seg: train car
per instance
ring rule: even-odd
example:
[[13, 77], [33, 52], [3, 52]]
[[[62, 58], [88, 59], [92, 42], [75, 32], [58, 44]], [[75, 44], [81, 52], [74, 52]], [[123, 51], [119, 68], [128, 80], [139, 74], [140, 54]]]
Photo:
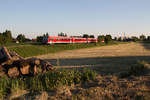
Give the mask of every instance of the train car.
[[97, 41], [97, 39], [95, 38], [85, 38], [71, 37], [60, 37], [52, 36], [48, 36], [50, 37], [43, 38], [43, 43], [50, 44], [64, 43], [96, 43]]

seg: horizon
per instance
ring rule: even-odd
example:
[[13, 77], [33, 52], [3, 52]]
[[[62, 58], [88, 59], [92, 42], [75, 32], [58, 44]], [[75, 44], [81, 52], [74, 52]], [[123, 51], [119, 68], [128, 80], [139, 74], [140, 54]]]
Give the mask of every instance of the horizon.
[[14, 1], [7, 0], [2, 0], [0, 4], [0, 14], [1, 12], [0, 21], [0, 32], [4, 32], [7, 29], [11, 31], [13, 36], [14, 37], [15, 37], [19, 34], [23, 34], [28, 38], [34, 38], [43, 34], [48, 33], [55, 37], [58, 33], [63, 32], [70, 36], [73, 35], [79, 35], [88, 34], [97, 36], [105, 34], [103, 35], [109, 34], [113, 36], [124, 36], [124, 32], [127, 36], [139, 36], [143, 33], [146, 37], [150, 35], [150, 19], [149, 21], [150, 16], [149, 12], [150, 8], [149, 4], [150, 2], [149, 0], [126, 0], [124, 1], [116, 0], [63, 0], [12, 0]]

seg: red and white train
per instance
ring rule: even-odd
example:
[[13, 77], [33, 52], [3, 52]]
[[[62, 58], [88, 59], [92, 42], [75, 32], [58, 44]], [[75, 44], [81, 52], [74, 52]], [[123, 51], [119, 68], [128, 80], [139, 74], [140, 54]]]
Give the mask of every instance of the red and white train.
[[53, 36], [49, 36], [43, 39], [43, 43], [50, 44], [64, 43], [96, 43], [99, 41], [95, 38], [86, 38], [72, 37], [59, 37]]

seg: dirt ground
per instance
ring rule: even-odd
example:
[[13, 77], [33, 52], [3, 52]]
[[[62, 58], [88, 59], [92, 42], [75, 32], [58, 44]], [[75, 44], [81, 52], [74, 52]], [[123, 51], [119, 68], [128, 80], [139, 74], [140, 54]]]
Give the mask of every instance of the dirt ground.
[[131, 64], [135, 64], [138, 61], [142, 61], [142, 60], [150, 62], [150, 44], [146, 43], [137, 43], [132, 42], [128, 43], [120, 44], [117, 45], [105, 46], [90, 48], [74, 50], [69, 50], [57, 53], [50, 54], [38, 56], [38, 58], [41, 58], [49, 61], [55, 66], [59, 68], [80, 68], [91, 67], [103, 74], [107, 73], [112, 74], [110, 73], [115, 73], [126, 70]]

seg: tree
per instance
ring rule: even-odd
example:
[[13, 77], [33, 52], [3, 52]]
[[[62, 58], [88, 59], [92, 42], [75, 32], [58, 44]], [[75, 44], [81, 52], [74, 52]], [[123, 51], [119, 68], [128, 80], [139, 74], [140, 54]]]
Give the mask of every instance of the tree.
[[104, 42], [105, 36], [103, 35], [99, 35], [98, 37], [98, 41], [100, 44], [103, 40]]
[[1, 32], [0, 35], [0, 44], [3, 44], [3, 36]]
[[95, 38], [94, 35], [90, 35], [89, 38]]
[[16, 39], [20, 42], [23, 43], [21, 42], [25, 42], [25, 38], [26, 40], [25, 35], [21, 34], [19, 34]]
[[131, 40], [135, 42], [139, 40], [138, 37], [134, 36], [133, 37], [132, 35]]
[[43, 42], [43, 39], [44, 35], [42, 36], [37, 36], [37, 42]]
[[59, 35], [58, 36], [64, 37], [68, 37], [66, 36], [68, 35], [62, 32], [57, 34]]
[[117, 37], [114, 37], [114, 40], [117, 41]]
[[49, 35], [47, 32], [45, 35], [48, 39]]
[[104, 40], [106, 44], [107, 43], [108, 43], [112, 41], [112, 36], [110, 35], [106, 35]]
[[149, 37], [148, 35], [147, 40], [150, 41], [150, 36]]
[[3, 38], [3, 42], [6, 43], [12, 42], [12, 36], [11, 31], [7, 30], [4, 32], [3, 31], [3, 36], [2, 36]]
[[118, 41], [122, 41], [122, 38], [120, 37], [119, 36]]
[[90, 36], [87, 34], [83, 34], [83, 38], [88, 38]]
[[141, 42], [142, 41], [146, 40], [145, 34], [144, 36], [143, 33], [140, 37]]

